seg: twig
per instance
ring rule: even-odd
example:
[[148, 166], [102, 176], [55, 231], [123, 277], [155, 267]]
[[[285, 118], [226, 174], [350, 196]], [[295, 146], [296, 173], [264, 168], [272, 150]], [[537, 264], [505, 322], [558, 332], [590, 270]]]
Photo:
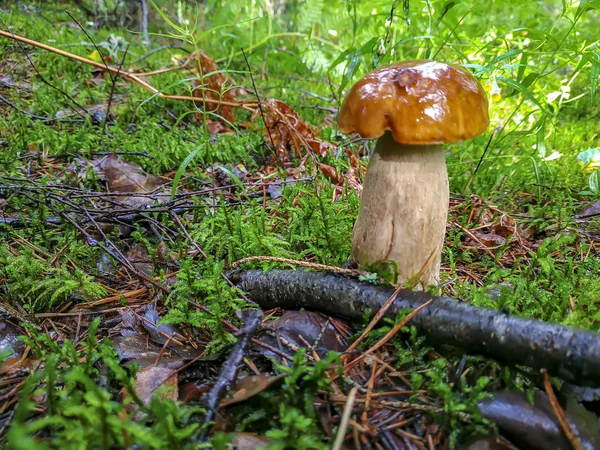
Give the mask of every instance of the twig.
[[141, 280], [148, 282], [164, 292], [171, 292], [168, 288], [153, 280], [137, 270], [121, 255], [117, 254], [101, 242], [92, 237], [89, 233], [66, 214], [62, 212], [59, 214], [72, 225], [81, 233], [86, 237], [87, 241], [90, 246], [98, 246], [116, 260], [120, 262], [137, 277]]
[[[105, 115], [102, 127], [104, 136], [106, 136], [107, 132], [107, 126], [110, 115], [110, 110], [114, 96], [115, 89], [117, 81], [119, 76], [117, 75], [111, 77], [112, 79], [111, 88], [108, 101], [107, 103]], [[122, 58], [119, 64], [118, 69], [120, 70], [123, 65], [129, 49], [129, 43], [125, 50]]]
[[111, 79], [114, 83], [114, 78], [112, 73], [110, 71], [102, 52], [94, 40], [91, 36], [87, 31], [71, 13], [66, 9], [65, 12], [75, 23], [79, 28], [86, 36], [91, 43], [98, 54], [100, 59], [101, 60]]
[[[21, 44], [21, 42], [27, 43], [34, 42], [37, 44], [44, 45], [28, 39], [24, 40], [19, 36], [11, 32], [0, 30], [0, 35], [16, 40], [24, 56], [27, 60], [42, 82], [47, 85], [51, 88], [56, 90], [62, 94], [66, 98], [72, 102], [72, 104], [76, 106], [75, 111], [83, 119], [85, 119], [85, 114], [80, 111], [87, 112], [86, 109], [80, 105], [73, 97], [58, 87], [50, 83], [46, 79], [39, 71], [27, 53], [25, 49]], [[4, 26], [8, 28], [6, 23], [0, 17], [0, 22]], [[80, 112], [76, 109], [79, 108]], [[53, 47], [45, 46], [51, 48]]]
[[492, 251], [484, 244], [481, 241], [476, 235], [469, 230], [458, 223], [456, 222], [452, 222], [452, 225], [460, 229], [466, 234], [479, 244], [482, 246], [482, 250], [483, 250], [490, 256], [504, 269], [504, 265], [502, 263]]
[[571, 444], [574, 450], [585, 450], [581, 442], [574, 432], [567, 420], [563, 411], [555, 395], [546, 369], [543, 368], [540, 370], [543, 375], [544, 388], [545, 388], [550, 404], [561, 427], [564, 433]]
[[269, 261], [287, 264], [323, 271], [344, 275], [354, 276], [355, 277], [367, 275], [369, 272], [355, 269], [348, 269], [304, 261], [278, 257], [264, 256], [252, 256], [246, 257], [229, 264], [231, 268], [235, 268], [242, 264], [252, 261]]
[[349, 422], [350, 417], [352, 413], [354, 403], [356, 399], [357, 389], [355, 386], [350, 392], [347, 399], [342, 417], [338, 430], [335, 441], [332, 447], [332, 450], [341, 450], [345, 437], [346, 430]]
[[[69, 11], [65, 11], [83, 32], [87, 37], [90, 41], [99, 55], [103, 63], [104, 61], [105, 68], [111, 79], [111, 88], [107, 105], [106, 110], [105, 116], [102, 124], [103, 134], [106, 135], [107, 131], [107, 126], [116, 83], [118, 79], [118, 75], [113, 75], [109, 69], [106, 63], [104, 56], [94, 40], [84, 27], [81, 25]], [[119, 64], [118, 69], [120, 71], [127, 55], [129, 47], [129, 43], [126, 48]]]
[[[246, 313], [246, 317], [245, 324], [238, 337], [238, 341], [235, 346], [229, 358], [225, 363], [218, 378], [210, 392], [206, 394], [207, 413], [204, 422], [206, 426], [211, 423], [215, 415], [218, 406], [223, 396], [231, 386], [236, 376], [239, 366], [243, 359], [252, 336], [260, 324], [262, 319], [262, 311], [253, 310]], [[201, 439], [205, 439], [208, 429], [207, 427]]]
[[[52, 52], [76, 61], [111, 72], [111, 73], [119, 75], [128, 80], [137, 84], [146, 90], [159, 97], [165, 99], [187, 101], [202, 102], [242, 108], [254, 113], [253, 102], [229, 102], [216, 99], [204, 99], [200, 97], [165, 94], [144, 81], [134, 74], [126, 71], [91, 60], [53, 47], [4, 30], [0, 30], [0, 35], [9, 38]], [[60, 91], [65, 95], [69, 94]], [[77, 104], [83, 110], [85, 110]]]
[[58, 119], [39, 116], [22, 109], [17, 105], [13, 103], [4, 97], [0, 95], [0, 100], [9, 106], [22, 114], [26, 115], [30, 117], [35, 120], [38, 120], [46, 122], [54, 121], [58, 120]]
[[348, 364], [344, 367], [344, 371], [356, 365], [359, 361], [363, 359], [373, 352], [381, 347], [394, 337], [410, 320], [422, 310], [428, 306], [433, 302], [433, 299], [429, 299], [429, 300], [417, 307], [412, 312], [407, 315], [397, 324], [382, 338], [374, 345]]
[[271, 143], [271, 147], [274, 152], [276, 147], [274, 143], [273, 137], [272, 137], [270, 128], [267, 123], [258, 92], [253, 76], [251, 68], [245, 53], [244, 49], [242, 47], [241, 51], [248, 69], [255, 95], [258, 105], [259, 110], [265, 126]]
[[385, 315], [391, 305], [392, 305], [398, 294], [403, 287], [399, 286], [381, 307], [373, 317], [367, 326], [358, 338], [347, 348], [346, 353], [350, 352], [357, 348], [360, 343], [365, 339], [368, 334], [377, 324]]

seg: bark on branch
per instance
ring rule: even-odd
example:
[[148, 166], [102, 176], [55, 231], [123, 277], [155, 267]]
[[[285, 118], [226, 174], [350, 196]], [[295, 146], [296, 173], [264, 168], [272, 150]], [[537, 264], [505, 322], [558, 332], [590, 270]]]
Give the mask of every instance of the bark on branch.
[[[516, 317], [491, 309], [475, 307], [447, 297], [433, 297], [433, 303], [416, 315], [411, 322], [435, 344], [450, 344], [472, 354], [486, 355], [504, 363], [524, 365], [536, 369], [546, 368], [550, 374], [579, 385], [600, 386], [600, 333], [593, 332], [541, 321]], [[231, 278], [253, 300], [265, 308], [306, 309], [317, 310], [330, 315], [350, 319], [362, 319], [365, 309], [371, 318], [392, 294], [394, 289], [329, 274], [299, 270], [293, 271], [274, 270], [269, 272], [251, 271], [232, 273]], [[393, 318], [400, 309], [417, 307], [432, 298], [428, 293], [402, 290], [386, 314]]]

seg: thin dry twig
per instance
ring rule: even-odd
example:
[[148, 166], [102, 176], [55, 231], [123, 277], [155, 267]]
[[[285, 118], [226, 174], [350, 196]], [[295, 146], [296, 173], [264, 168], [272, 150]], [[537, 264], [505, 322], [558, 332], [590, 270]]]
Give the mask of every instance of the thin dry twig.
[[433, 299], [429, 299], [429, 300], [416, 308], [397, 324], [382, 338], [374, 345], [369, 349], [364, 352], [358, 357], [343, 367], [345, 371], [346, 370], [356, 365], [360, 361], [370, 354], [381, 347], [394, 337], [402, 327], [403, 327], [419, 312], [426, 307], [430, 305], [433, 301]]
[[368, 272], [355, 269], [347, 269], [334, 266], [330, 266], [317, 263], [313, 263], [305, 261], [277, 257], [265, 256], [250, 256], [236, 261], [230, 264], [230, 268], [235, 268], [244, 263], [252, 261], [269, 261], [294, 265], [307, 268], [334, 273], [342, 275], [347, 275], [356, 277], [369, 274]]
[[346, 352], [350, 352], [357, 348], [360, 343], [365, 339], [368, 334], [377, 324], [385, 315], [385, 314], [397, 296], [401, 289], [400, 285], [394, 292], [386, 301], [372, 319], [359, 337], [354, 343], [349, 346]]
[[332, 450], [341, 450], [345, 437], [346, 429], [348, 425], [350, 417], [352, 413], [354, 403], [356, 399], [357, 389], [355, 386], [351, 390], [347, 398], [342, 417], [336, 438], [332, 447]]
[[546, 391], [548, 398], [556, 417], [562, 429], [574, 450], [584, 450], [583, 446], [577, 435], [576, 435], [568, 422], [562, 409], [555, 395], [546, 369], [540, 369], [543, 376], [544, 387]]
[[37, 47], [68, 58], [109, 72], [120, 76], [140, 86], [155, 95], [161, 98], [173, 100], [202, 102], [242, 108], [255, 113], [254, 102], [228, 102], [219, 100], [205, 99], [193, 96], [173, 95], [163, 93], [148, 83], [139, 78], [136, 74], [101, 63], [83, 57], [39, 42], [4, 30], [0, 30], [0, 35], [30, 45]]

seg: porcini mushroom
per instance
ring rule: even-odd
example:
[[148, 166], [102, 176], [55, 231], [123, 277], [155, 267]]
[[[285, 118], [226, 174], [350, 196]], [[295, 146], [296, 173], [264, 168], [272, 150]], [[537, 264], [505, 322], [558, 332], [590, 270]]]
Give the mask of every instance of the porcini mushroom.
[[479, 82], [465, 69], [459, 66], [426, 60], [400, 62], [379, 68], [367, 74], [352, 87], [341, 108], [338, 119], [339, 131], [348, 134], [354, 132], [365, 138], [379, 138], [365, 176], [359, 214], [353, 230], [351, 258], [362, 265], [370, 265], [380, 261], [395, 261], [398, 271], [397, 284], [418, 280], [422, 289], [438, 284], [449, 199], [449, 186], [442, 144], [474, 138], [484, 132], [489, 125], [487, 97]]

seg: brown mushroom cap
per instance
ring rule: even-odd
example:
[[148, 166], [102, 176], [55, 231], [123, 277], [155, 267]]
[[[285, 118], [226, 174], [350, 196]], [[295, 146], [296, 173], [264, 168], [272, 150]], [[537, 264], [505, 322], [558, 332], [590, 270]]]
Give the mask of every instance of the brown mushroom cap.
[[390, 130], [395, 140], [400, 143], [414, 145], [440, 144], [470, 139], [484, 132], [489, 124], [487, 96], [479, 82], [464, 67], [426, 60], [401, 62], [381, 67], [367, 74], [352, 87], [342, 106], [338, 118], [338, 126], [340, 131], [346, 134], [356, 132], [366, 138], [380, 137], [386, 130]]

